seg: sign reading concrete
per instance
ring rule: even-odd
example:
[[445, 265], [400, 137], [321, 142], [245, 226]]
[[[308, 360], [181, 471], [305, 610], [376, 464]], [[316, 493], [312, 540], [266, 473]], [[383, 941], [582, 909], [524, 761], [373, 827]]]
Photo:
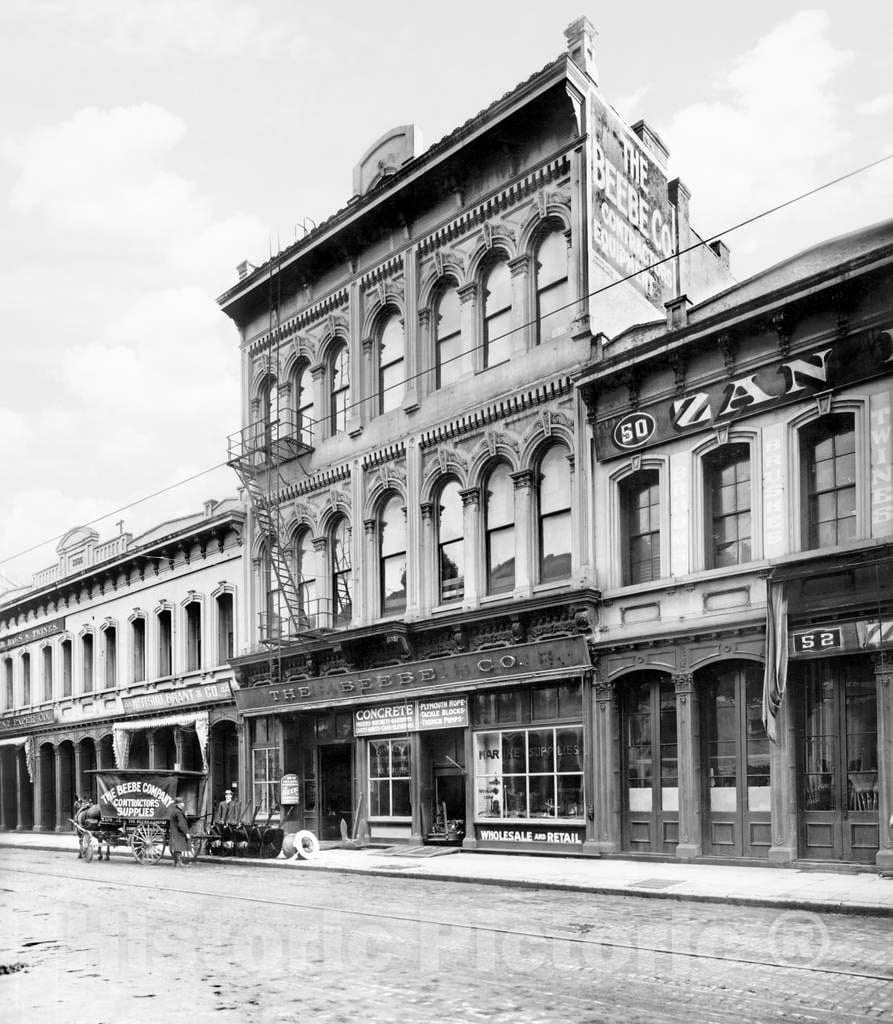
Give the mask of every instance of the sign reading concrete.
[[591, 664], [585, 641], [581, 636], [559, 639], [400, 665], [393, 667], [308, 679], [303, 679], [236, 690], [234, 694], [238, 710], [251, 714], [274, 711], [365, 703], [398, 693], [404, 696], [446, 695], [449, 691], [464, 690], [504, 683], [519, 679], [556, 678], [590, 668]]
[[0, 730], [9, 731], [29, 728], [35, 726], [49, 724], [55, 722], [55, 714], [53, 710], [42, 710], [18, 714], [0, 719]]
[[468, 699], [464, 697], [434, 698], [419, 700], [405, 700], [382, 705], [375, 705], [358, 708], [354, 713], [354, 734], [358, 736], [375, 735], [463, 727], [468, 724]]
[[123, 709], [126, 714], [172, 709], [214, 701], [231, 700], [231, 692], [228, 682], [218, 682], [188, 688], [169, 690], [122, 698]]
[[40, 625], [31, 627], [0, 639], [0, 653], [65, 631], [65, 618], [62, 617]]

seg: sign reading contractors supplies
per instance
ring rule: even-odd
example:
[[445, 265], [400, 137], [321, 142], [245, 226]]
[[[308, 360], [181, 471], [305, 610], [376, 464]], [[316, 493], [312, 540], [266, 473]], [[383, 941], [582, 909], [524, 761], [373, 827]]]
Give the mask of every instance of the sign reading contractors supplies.
[[354, 735], [361, 736], [401, 733], [466, 726], [468, 722], [467, 697], [456, 697], [407, 700], [359, 708], [354, 711]]
[[147, 772], [138, 778], [121, 781], [120, 775], [113, 773], [96, 773], [99, 791], [99, 803], [102, 816], [146, 820], [167, 820], [177, 790], [178, 780], [174, 777]]

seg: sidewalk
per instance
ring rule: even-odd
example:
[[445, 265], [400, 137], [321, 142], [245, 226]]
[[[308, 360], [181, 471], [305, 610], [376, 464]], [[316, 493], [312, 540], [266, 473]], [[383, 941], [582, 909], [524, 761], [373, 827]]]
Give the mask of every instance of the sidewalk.
[[[617, 859], [582, 859], [548, 856], [466, 853], [419, 857], [377, 849], [353, 850], [336, 848], [323, 850], [314, 861], [200, 858], [203, 863], [220, 867], [235, 866], [300, 871], [346, 872], [530, 888], [721, 903], [893, 917], [893, 880], [872, 872], [852, 873], [785, 868], [651, 862]], [[13, 848], [57, 852], [76, 856], [77, 844], [73, 834], [0, 832], [0, 850]], [[113, 859], [130, 858], [130, 852], [120, 847], [112, 851]]]

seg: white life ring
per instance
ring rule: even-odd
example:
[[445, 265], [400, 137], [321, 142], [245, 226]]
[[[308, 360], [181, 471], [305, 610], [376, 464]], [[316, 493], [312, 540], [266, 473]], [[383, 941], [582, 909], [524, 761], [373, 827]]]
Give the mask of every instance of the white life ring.
[[319, 855], [320, 849], [318, 840], [314, 833], [308, 830], [300, 830], [295, 834], [294, 839], [295, 847], [297, 856], [304, 860], [309, 860], [314, 859]]

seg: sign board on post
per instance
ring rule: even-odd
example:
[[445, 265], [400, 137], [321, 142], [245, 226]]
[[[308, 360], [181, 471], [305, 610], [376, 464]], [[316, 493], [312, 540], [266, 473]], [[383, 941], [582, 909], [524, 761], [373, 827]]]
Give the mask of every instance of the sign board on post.
[[300, 788], [298, 776], [294, 772], [281, 777], [280, 784], [280, 803], [282, 806], [291, 805], [296, 805], [300, 803]]

